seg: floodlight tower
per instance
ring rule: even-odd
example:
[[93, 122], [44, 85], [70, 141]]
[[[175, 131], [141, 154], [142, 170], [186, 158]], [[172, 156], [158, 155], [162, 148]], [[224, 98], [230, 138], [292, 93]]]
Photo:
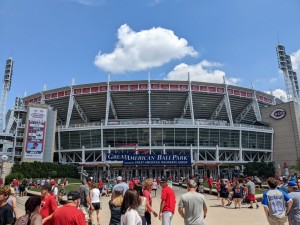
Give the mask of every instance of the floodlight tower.
[[278, 60], [279, 67], [282, 71], [284, 75], [285, 85], [287, 96], [287, 100], [290, 101], [294, 101], [299, 103], [299, 86], [296, 72], [294, 72], [292, 66], [291, 57], [285, 53], [285, 48], [284, 46], [279, 44], [276, 48]]
[[6, 62], [4, 78], [3, 85], [2, 93], [0, 103], [0, 133], [4, 132], [3, 131], [3, 126], [5, 118], [5, 113], [7, 97], [9, 91], [11, 86], [12, 77], [13, 71], [13, 60], [11, 56], [10, 58], [8, 58]]

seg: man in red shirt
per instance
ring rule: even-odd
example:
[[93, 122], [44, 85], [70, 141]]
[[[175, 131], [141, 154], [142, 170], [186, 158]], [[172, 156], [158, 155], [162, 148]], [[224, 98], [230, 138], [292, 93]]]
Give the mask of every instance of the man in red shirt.
[[86, 225], [85, 216], [77, 207], [79, 206], [80, 202], [80, 193], [77, 191], [70, 191], [68, 195], [68, 200], [67, 204], [61, 207], [54, 212], [52, 217], [51, 220], [51, 225]]
[[103, 187], [103, 183], [102, 179], [99, 179], [98, 187], [100, 192], [100, 195], [102, 195]]
[[43, 225], [50, 225], [50, 221], [53, 214], [57, 208], [56, 200], [53, 195], [50, 194], [52, 187], [50, 184], [47, 183], [43, 185], [41, 191], [41, 208], [40, 215], [42, 216], [43, 220]]
[[209, 177], [207, 183], [208, 181], [208, 185], [210, 192], [208, 193], [212, 194], [213, 180], [211, 176]]
[[162, 178], [160, 184], [162, 188], [161, 199], [160, 209], [159, 218], [162, 222], [163, 225], [171, 225], [171, 221], [174, 214], [176, 202], [176, 198], [173, 189], [168, 186], [167, 180], [166, 178]]

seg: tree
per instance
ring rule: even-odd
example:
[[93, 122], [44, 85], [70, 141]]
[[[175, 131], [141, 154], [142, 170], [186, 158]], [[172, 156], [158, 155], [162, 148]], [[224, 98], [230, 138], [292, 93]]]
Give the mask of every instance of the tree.
[[273, 163], [271, 162], [267, 163], [263, 162], [250, 162], [245, 165], [244, 174], [248, 176], [256, 176], [264, 178], [273, 177], [275, 176], [275, 168]]

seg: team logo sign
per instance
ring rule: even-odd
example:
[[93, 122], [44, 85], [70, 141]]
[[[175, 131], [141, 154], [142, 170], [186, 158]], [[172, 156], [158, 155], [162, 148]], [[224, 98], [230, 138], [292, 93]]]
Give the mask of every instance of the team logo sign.
[[286, 111], [283, 109], [277, 109], [275, 110], [271, 113], [271, 117], [278, 120], [284, 118], [286, 114]]

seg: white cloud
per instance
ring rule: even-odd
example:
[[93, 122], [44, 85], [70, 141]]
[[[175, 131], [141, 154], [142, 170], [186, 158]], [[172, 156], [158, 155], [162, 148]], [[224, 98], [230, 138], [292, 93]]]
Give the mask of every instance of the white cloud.
[[198, 81], [216, 83], [223, 83], [223, 77], [225, 76], [226, 82], [228, 84], [236, 85], [240, 80], [239, 78], [229, 77], [227, 78], [225, 75], [225, 72], [214, 68], [222, 66], [220, 63], [214, 62], [210, 62], [206, 60], [204, 60], [199, 63], [195, 65], [189, 65], [182, 63], [176, 66], [172, 71], [168, 73], [167, 77], [164, 79], [171, 80], [187, 80], [188, 78], [188, 72], [190, 75], [190, 79], [193, 81]]
[[299, 77], [300, 73], [300, 48], [299, 50], [291, 54], [291, 59], [293, 66], [294, 71], [296, 72]]
[[270, 83], [274, 83], [278, 81], [278, 78], [274, 78], [274, 77], [269, 80]]
[[[285, 91], [281, 89], [274, 89], [276, 90], [272, 90], [273, 97], [274, 95], [275, 97], [280, 99], [285, 102], [287, 102], [287, 96], [286, 91]], [[271, 94], [271, 91], [265, 91], [265, 93], [270, 94]]]
[[95, 58], [94, 64], [98, 67], [108, 72], [115, 73], [122, 73], [126, 72], [139, 71], [156, 67], [158, 67], [174, 59], [181, 59], [186, 56], [195, 56], [198, 54], [188, 43], [184, 38], [177, 37], [172, 30], [170, 30], [158, 27], [138, 32], [133, 31], [126, 23], [118, 29], [118, 41], [114, 50], [112, 53], [105, 53], [97, 55]]

